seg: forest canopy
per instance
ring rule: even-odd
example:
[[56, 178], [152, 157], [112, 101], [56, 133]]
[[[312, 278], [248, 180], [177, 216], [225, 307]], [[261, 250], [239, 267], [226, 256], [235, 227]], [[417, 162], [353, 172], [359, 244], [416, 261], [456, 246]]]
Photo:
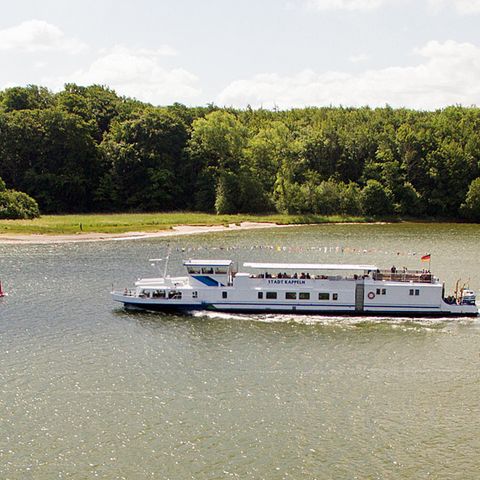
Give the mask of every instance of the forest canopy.
[[332, 107], [295, 109], [280, 111], [208, 107], [187, 107], [180, 104], [158, 107], [120, 96], [107, 87], [96, 85], [83, 87], [68, 83], [59, 94], [40, 86], [15, 87], [0, 91], [0, 175], [9, 187], [34, 198], [43, 213], [195, 210], [222, 213], [254, 213], [271, 212], [313, 214], [361, 214], [369, 216], [396, 216], [480, 219], [480, 108], [455, 106], [433, 111], [385, 108], [354, 108]]

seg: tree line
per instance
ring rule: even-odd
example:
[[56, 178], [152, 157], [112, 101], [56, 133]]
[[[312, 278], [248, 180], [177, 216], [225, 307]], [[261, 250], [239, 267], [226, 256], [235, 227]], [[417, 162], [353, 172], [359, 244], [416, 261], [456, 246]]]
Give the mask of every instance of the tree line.
[[346, 214], [376, 216], [402, 216], [440, 218], [465, 218], [480, 222], [480, 108], [454, 106], [435, 111], [417, 111], [408, 109], [327, 107], [294, 109], [282, 111], [222, 108], [211, 105], [204, 107], [187, 107], [181, 104], [158, 107], [118, 95], [107, 87], [95, 85], [86, 87], [68, 83], [59, 94], [40, 86], [15, 87], [0, 91], [0, 176], [9, 188], [26, 193], [35, 199], [43, 213], [195, 210], [222, 213], [251, 213], [274, 212], [304, 214]]

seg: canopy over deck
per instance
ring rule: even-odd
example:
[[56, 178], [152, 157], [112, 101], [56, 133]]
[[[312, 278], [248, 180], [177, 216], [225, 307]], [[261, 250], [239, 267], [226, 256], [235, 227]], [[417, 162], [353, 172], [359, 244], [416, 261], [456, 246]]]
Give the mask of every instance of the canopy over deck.
[[183, 261], [183, 266], [206, 267], [229, 267], [233, 264], [232, 260], [207, 259], [206, 259], [191, 259]]
[[248, 262], [243, 264], [244, 267], [248, 267], [256, 269], [267, 270], [298, 270], [302, 271], [317, 270], [344, 270], [355, 271], [359, 270], [364, 271], [376, 271], [378, 266], [372, 265], [337, 264], [302, 264], [280, 263], [256, 263]]

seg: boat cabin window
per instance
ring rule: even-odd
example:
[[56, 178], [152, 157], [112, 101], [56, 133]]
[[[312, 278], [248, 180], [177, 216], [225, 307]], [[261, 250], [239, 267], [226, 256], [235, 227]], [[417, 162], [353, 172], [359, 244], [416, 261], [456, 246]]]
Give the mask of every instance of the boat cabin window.
[[227, 269], [223, 267], [219, 268], [216, 268], [215, 270], [215, 274], [227, 274]]
[[327, 292], [320, 292], [318, 296], [318, 299], [321, 300], [329, 300], [330, 298], [330, 294]]
[[197, 297], [198, 299], [198, 292], [196, 291], [192, 291], [192, 298], [196, 299]]
[[258, 299], [263, 299], [263, 292], [258, 292]]
[[296, 292], [286, 292], [285, 294], [285, 298], [288, 300], [296, 300], [297, 296], [296, 297]]
[[338, 293], [333, 293], [332, 296], [332, 300], [334, 300], [334, 301], [338, 300]]
[[214, 272], [213, 268], [209, 267], [205, 267], [203, 268], [202, 269], [202, 274], [213, 274]]
[[228, 294], [226, 291], [223, 291], [222, 294], [222, 298], [225, 299], [227, 298]]
[[182, 297], [182, 292], [177, 291], [173, 290], [171, 290], [168, 295], [168, 298], [171, 299], [181, 299]]
[[410, 289], [409, 291], [409, 295], [412, 296], [414, 295], [414, 289]]
[[300, 292], [299, 295], [299, 299], [302, 300], [309, 300], [310, 298], [310, 293], [306, 292]]
[[166, 293], [165, 290], [154, 290], [152, 296], [154, 298], [164, 298], [166, 297]]
[[386, 290], [384, 287], [383, 289], [377, 288], [376, 290], [376, 294], [379, 295], [386, 295]]
[[277, 299], [277, 292], [266, 292], [266, 299]]
[[199, 274], [201, 273], [201, 269], [197, 267], [188, 267], [187, 270], [188, 273], [191, 274]]
[[419, 296], [420, 294], [420, 293], [419, 289], [416, 289], [415, 292], [415, 296]]

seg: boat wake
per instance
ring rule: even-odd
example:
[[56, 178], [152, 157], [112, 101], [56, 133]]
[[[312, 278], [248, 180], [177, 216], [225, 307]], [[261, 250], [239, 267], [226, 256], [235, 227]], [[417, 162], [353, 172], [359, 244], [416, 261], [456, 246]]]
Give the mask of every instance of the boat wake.
[[311, 315], [277, 314], [243, 314], [208, 311], [193, 311], [191, 315], [198, 318], [230, 320], [237, 320], [266, 323], [293, 323], [301, 325], [311, 325], [338, 326], [346, 328], [351, 327], [362, 327], [386, 325], [393, 327], [428, 327], [436, 329], [450, 325], [470, 325], [474, 323], [480, 324], [480, 319], [476, 319], [461, 317], [456, 318], [452, 317], [440, 317], [436, 318], [428, 317], [386, 317], [379, 316], [375, 317], [369, 316], [333, 316]]

